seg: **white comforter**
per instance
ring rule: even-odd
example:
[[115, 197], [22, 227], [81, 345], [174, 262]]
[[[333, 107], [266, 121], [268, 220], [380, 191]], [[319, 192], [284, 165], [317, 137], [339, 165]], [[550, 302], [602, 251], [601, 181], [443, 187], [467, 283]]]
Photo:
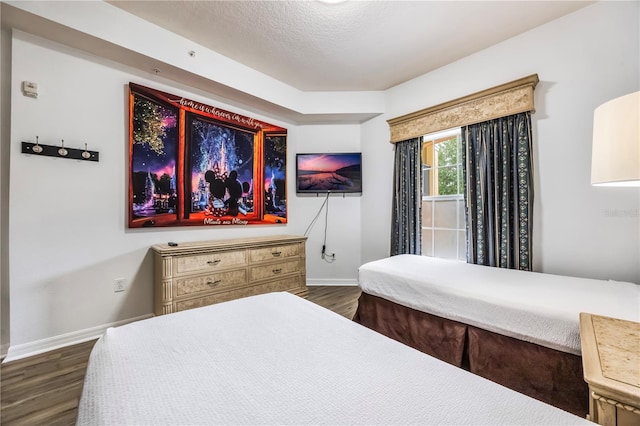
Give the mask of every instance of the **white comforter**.
[[367, 263], [359, 268], [359, 286], [365, 292], [414, 309], [569, 353], [580, 355], [579, 312], [585, 312], [640, 322], [640, 286], [632, 283], [596, 280], [481, 266], [455, 261], [415, 255], [400, 255]]
[[310, 302], [287, 293], [271, 293], [150, 319], [108, 330], [96, 343], [90, 358], [79, 409], [78, 425], [184, 425], [293, 424], [298, 425], [395, 424], [442, 425], [446, 424], [539, 425], [592, 424], [587, 421], [449, 365], [380, 335]]

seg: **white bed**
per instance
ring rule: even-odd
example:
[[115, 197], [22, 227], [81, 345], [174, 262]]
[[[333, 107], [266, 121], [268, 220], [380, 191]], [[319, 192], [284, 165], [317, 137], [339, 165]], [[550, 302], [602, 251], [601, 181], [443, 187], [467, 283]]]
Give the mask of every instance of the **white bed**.
[[415, 255], [399, 255], [364, 264], [359, 269], [359, 284], [364, 292], [421, 311], [564, 352], [580, 355], [579, 313], [584, 312], [640, 322], [640, 286], [632, 283], [579, 278], [474, 265], [462, 262]]
[[432, 424], [539, 425], [592, 424], [587, 421], [459, 369], [385, 337], [321, 307], [288, 293], [271, 293], [149, 319], [109, 330], [97, 342], [91, 354], [79, 407], [78, 425], [106, 425], [317, 424]]
[[414, 255], [398, 255], [362, 265], [359, 269], [359, 284], [362, 290], [354, 321], [419, 350], [510, 388], [580, 416], [588, 413], [588, 387], [584, 379], [580, 347], [579, 314], [584, 312], [634, 321], [640, 321], [640, 286], [632, 283], [587, 279], [474, 265], [461, 262]]

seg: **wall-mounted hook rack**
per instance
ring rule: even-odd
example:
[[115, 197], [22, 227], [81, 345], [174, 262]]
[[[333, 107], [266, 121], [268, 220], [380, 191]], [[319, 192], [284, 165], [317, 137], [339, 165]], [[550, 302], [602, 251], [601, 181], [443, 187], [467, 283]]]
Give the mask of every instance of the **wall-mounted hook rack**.
[[87, 144], [85, 143], [85, 149], [69, 148], [64, 146], [64, 140], [61, 141], [61, 145], [58, 146], [52, 145], [39, 144], [38, 137], [36, 137], [36, 143], [26, 142], [22, 142], [22, 148], [21, 152], [25, 154], [31, 154], [39, 156], [48, 156], [52, 157], [74, 159], [78, 160], [99, 162], [99, 152], [87, 150]]

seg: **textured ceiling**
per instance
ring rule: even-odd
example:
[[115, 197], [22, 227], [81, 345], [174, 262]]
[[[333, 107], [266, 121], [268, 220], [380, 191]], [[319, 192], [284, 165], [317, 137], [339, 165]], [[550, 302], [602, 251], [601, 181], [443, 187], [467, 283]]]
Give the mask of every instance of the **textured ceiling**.
[[594, 2], [570, 1], [388, 1], [348, 1], [335, 4], [318, 1], [113, 1], [109, 3], [298, 89], [306, 91], [342, 91], [383, 90], [423, 74], [574, 11]]

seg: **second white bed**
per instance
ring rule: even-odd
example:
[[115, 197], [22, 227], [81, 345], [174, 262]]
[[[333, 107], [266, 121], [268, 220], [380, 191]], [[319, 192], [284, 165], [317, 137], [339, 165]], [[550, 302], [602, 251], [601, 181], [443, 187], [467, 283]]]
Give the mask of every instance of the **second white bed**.
[[365, 293], [383, 298], [407, 307], [564, 352], [580, 356], [579, 313], [585, 312], [639, 322], [640, 318], [640, 286], [633, 283], [590, 279], [522, 271], [468, 264], [463, 262], [415, 255], [399, 255], [363, 264], [359, 269], [359, 285]]
[[79, 409], [78, 425], [265, 424], [428, 424], [541, 425], [592, 424], [587, 421], [454, 367], [394, 341], [301, 298], [285, 293], [272, 293], [145, 320], [109, 330], [98, 340], [91, 354]]

